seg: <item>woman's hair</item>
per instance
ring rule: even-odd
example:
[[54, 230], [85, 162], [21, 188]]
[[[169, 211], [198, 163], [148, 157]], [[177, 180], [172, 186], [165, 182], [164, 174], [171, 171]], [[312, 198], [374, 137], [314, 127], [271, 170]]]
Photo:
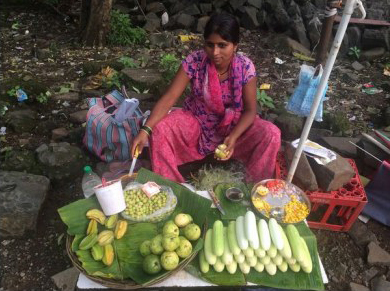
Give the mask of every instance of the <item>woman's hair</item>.
[[217, 34], [221, 36], [225, 40], [232, 43], [237, 44], [239, 43], [239, 26], [238, 22], [234, 16], [226, 13], [222, 13], [220, 14], [215, 14], [211, 16], [206, 25], [203, 36], [205, 40], [212, 34]]

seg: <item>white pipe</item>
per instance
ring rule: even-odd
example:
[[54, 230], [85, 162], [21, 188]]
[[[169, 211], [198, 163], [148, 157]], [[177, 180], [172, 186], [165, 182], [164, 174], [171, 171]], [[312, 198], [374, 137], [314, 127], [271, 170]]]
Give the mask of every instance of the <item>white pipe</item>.
[[[340, 24], [338, 29], [331, 49], [325, 66], [323, 74], [320, 81], [311, 109], [310, 113], [306, 120], [300, 139], [298, 146], [294, 154], [292, 162], [288, 172], [287, 181], [291, 182], [294, 175], [301, 155], [303, 150], [303, 146], [306, 141], [321, 99], [322, 94], [324, 91], [334, 64], [343, 39], [349, 22], [352, 14], [355, 8], [359, 7], [359, 9], [364, 10], [363, 6], [359, 5], [360, 0], [348, 0], [345, 6]], [[363, 16], [366, 14], [362, 12]]]

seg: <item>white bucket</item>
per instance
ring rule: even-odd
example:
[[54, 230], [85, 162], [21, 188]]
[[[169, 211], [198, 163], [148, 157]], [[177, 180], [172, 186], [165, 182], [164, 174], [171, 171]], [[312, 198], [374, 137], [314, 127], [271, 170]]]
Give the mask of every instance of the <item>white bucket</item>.
[[116, 214], [122, 211], [126, 208], [126, 205], [123, 192], [122, 184], [120, 180], [114, 180], [106, 183], [106, 187], [101, 184], [93, 188], [100, 204], [105, 215], [111, 215]]

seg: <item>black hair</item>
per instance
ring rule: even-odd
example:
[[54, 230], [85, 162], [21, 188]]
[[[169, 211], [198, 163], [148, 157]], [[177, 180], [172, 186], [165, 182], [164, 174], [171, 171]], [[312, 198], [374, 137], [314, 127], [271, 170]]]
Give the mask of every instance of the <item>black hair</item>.
[[239, 26], [238, 22], [234, 16], [230, 14], [226, 13], [221, 13], [219, 14], [215, 14], [211, 16], [206, 25], [203, 36], [205, 40], [212, 34], [216, 34], [220, 35], [223, 40], [230, 42], [234, 44], [239, 44]]

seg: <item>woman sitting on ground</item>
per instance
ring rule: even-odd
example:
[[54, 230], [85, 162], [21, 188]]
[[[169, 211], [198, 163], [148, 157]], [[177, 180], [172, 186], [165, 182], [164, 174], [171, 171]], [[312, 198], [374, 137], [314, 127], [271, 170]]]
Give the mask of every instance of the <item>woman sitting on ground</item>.
[[[176, 182], [184, 182], [184, 179], [178, 170], [178, 166], [190, 162], [203, 159], [207, 155], [212, 154], [217, 146], [222, 143], [227, 146], [228, 156], [222, 160], [236, 159], [244, 163], [246, 170], [246, 181], [254, 182], [273, 177], [274, 173], [277, 153], [280, 147], [280, 130], [273, 124], [260, 118], [257, 114], [256, 103], [256, 74], [254, 65], [250, 59], [236, 52], [239, 41], [239, 26], [234, 16], [227, 14], [217, 14], [212, 16], [206, 25], [204, 33], [205, 46], [203, 50], [193, 52], [183, 61], [167, 91], [156, 104], [148, 120], [134, 140], [131, 151], [134, 156], [136, 146], [141, 152], [149, 137], [152, 171]], [[168, 113], [184, 91], [189, 82], [191, 82], [191, 93], [185, 100], [183, 109], [176, 109]]]

